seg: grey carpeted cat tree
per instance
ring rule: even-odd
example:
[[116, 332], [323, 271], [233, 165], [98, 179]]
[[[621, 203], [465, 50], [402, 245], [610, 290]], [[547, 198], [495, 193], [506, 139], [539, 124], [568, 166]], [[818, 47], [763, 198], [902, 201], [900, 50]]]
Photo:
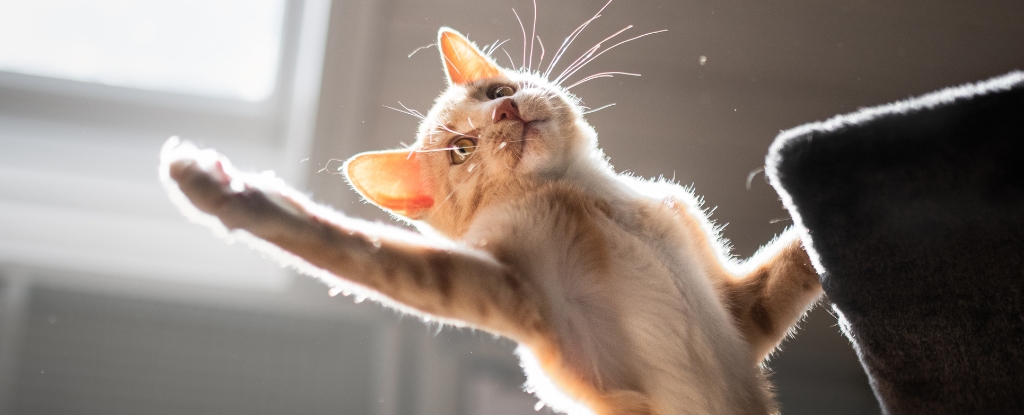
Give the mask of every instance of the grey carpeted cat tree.
[[1015, 72], [978, 84], [952, 88], [906, 101], [865, 110], [787, 131], [777, 138], [767, 158], [769, 177], [797, 222], [819, 270], [824, 289], [862, 363], [884, 411], [889, 414], [1024, 414], [1024, 72]]

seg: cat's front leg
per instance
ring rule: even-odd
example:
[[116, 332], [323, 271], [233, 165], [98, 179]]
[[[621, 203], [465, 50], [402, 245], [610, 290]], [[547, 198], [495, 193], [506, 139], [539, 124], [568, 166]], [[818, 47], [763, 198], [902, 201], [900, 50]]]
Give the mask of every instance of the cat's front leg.
[[755, 356], [756, 363], [760, 363], [782, 340], [799, 319], [821, 295], [822, 291], [820, 280], [796, 231], [790, 229], [764, 248], [748, 262], [750, 271], [746, 275], [726, 282], [727, 299], [731, 311], [741, 331], [751, 346]]
[[410, 308], [453, 323], [463, 322], [514, 338], [530, 336], [528, 327], [541, 320], [532, 285], [487, 253], [451, 242], [432, 239], [395, 227], [349, 218], [314, 203], [276, 178], [268, 175], [242, 173], [232, 168], [226, 159], [211, 150], [200, 150], [191, 145], [168, 141], [161, 154], [161, 175], [173, 199], [194, 220], [229, 232], [307, 273], [324, 277], [336, 284], [355, 283], [347, 288], [406, 310]]

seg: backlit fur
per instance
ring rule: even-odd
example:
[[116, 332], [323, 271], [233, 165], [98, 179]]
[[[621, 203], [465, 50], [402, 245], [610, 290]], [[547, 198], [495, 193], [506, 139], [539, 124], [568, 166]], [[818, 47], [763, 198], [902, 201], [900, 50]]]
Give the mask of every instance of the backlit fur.
[[[519, 342], [518, 353], [529, 378], [527, 388], [553, 409], [570, 413], [619, 414], [768, 414], [776, 411], [760, 364], [820, 294], [820, 284], [795, 231], [782, 235], [747, 263], [731, 261], [696, 198], [686, 189], [672, 183], [616, 174], [597, 145], [597, 134], [585, 120], [577, 100], [565, 90], [536, 74], [502, 69], [501, 76], [449, 86], [423, 120], [414, 146], [433, 206], [409, 218], [427, 237], [373, 227], [318, 206], [276, 180], [235, 171], [218, 155], [170, 142], [161, 156], [165, 183], [189, 212], [208, 223], [212, 214], [226, 227], [254, 235], [257, 248], [272, 251], [283, 248], [286, 261], [333, 284], [362, 291], [383, 302], [432, 319], [487, 330]], [[453, 164], [449, 148], [458, 137], [475, 137], [478, 146], [465, 163]], [[493, 121], [495, 110], [505, 98], [514, 100], [523, 121]], [[487, 91], [501, 84], [515, 89], [513, 96], [489, 100]]]

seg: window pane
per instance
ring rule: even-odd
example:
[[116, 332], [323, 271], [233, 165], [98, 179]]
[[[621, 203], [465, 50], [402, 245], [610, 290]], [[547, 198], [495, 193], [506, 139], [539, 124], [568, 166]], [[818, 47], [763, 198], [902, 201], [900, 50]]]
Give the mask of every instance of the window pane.
[[284, 14], [285, 0], [0, 0], [0, 70], [42, 76], [145, 89], [251, 101], [267, 99], [275, 89]]

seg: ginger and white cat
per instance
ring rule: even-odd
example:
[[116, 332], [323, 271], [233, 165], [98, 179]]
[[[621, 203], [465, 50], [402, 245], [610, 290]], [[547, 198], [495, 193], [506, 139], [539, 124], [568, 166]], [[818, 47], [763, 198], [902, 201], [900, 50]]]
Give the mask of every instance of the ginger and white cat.
[[359, 154], [343, 166], [349, 181], [363, 197], [420, 228], [422, 234], [351, 218], [315, 204], [274, 177], [237, 172], [220, 154], [171, 139], [161, 153], [161, 174], [174, 200], [196, 221], [227, 231], [334, 286], [443, 323], [473, 327], [513, 339], [529, 379], [527, 388], [555, 410], [573, 413], [616, 414], [768, 414], [777, 411], [760, 364], [822, 292], [818, 279], [795, 231], [786, 232], [745, 263], [732, 262], [692, 193], [674, 184], [616, 174], [597, 145], [596, 132], [584, 119], [579, 102], [563, 88], [535, 72], [503, 69], [458, 32], [442, 27], [437, 43], [449, 84], [420, 126], [416, 143], [408, 148]]

